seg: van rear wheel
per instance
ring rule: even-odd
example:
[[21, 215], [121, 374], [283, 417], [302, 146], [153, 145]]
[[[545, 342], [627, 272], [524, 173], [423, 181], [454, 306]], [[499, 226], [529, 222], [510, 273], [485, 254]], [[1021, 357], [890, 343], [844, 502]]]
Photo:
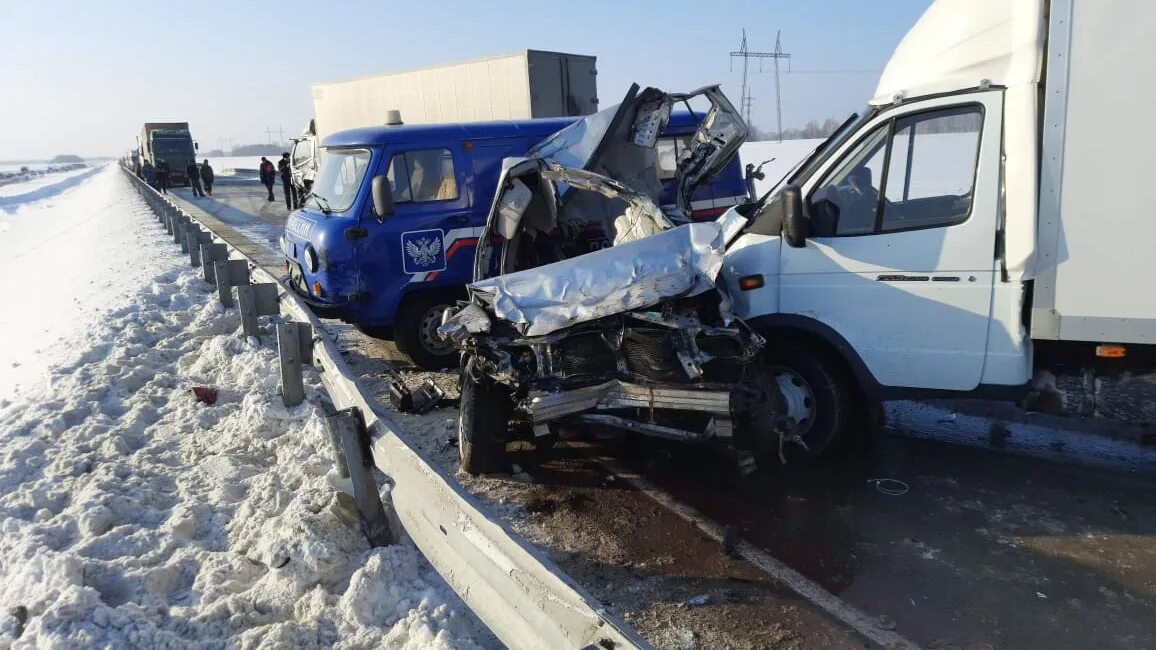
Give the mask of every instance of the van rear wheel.
[[436, 331], [441, 324], [442, 316], [445, 309], [455, 304], [455, 299], [451, 294], [438, 292], [424, 292], [409, 295], [404, 301], [396, 317], [394, 327], [394, 341], [400, 351], [405, 355], [417, 366], [426, 370], [437, 371], [458, 365], [459, 353], [451, 342], [442, 340]]
[[507, 432], [513, 404], [509, 391], [483, 375], [476, 379], [472, 377], [475, 373], [466, 368], [463, 373], [459, 409], [459, 452], [462, 470], [472, 475], [507, 471], [508, 467], [506, 447]]

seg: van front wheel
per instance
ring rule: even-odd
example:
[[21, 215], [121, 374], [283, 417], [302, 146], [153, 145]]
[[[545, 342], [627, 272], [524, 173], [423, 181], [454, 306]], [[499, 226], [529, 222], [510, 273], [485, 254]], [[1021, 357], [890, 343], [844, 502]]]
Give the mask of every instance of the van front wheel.
[[802, 444], [786, 441], [783, 451], [787, 457], [797, 459], [816, 458], [833, 448], [847, 433], [852, 412], [851, 387], [843, 373], [823, 355], [802, 345], [790, 345], [777, 349], [772, 349], [766, 354], [767, 370], [785, 402], [784, 415], [790, 422], [794, 433]]
[[508, 390], [483, 375], [476, 379], [471, 376], [477, 374], [466, 367], [463, 373], [459, 409], [459, 451], [462, 469], [469, 474], [504, 472], [508, 469], [506, 446], [507, 431], [513, 403]]
[[424, 292], [410, 295], [406, 298], [398, 312], [394, 325], [394, 341], [400, 351], [405, 355], [417, 366], [426, 370], [437, 371], [458, 365], [459, 353], [451, 342], [442, 340], [436, 331], [440, 325], [444, 310], [456, 304], [453, 296], [447, 293], [433, 292]]

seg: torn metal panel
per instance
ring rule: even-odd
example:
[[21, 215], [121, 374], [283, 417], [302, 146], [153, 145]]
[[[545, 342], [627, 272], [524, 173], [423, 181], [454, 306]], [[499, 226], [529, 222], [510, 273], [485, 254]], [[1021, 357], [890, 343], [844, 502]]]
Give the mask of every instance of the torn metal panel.
[[491, 327], [491, 321], [485, 310], [475, 303], [470, 303], [442, 321], [442, 325], [438, 329], [438, 334], [446, 340], [459, 343], [465, 340], [471, 335], [489, 332]]
[[494, 316], [507, 321], [525, 336], [541, 336], [565, 327], [619, 313], [651, 306], [672, 298], [696, 295], [712, 288], [722, 264], [724, 243], [719, 225], [711, 222], [684, 225], [652, 236], [541, 267], [494, 277], [469, 285], [472, 292], [492, 307]]
[[736, 153], [749, 134], [749, 128], [718, 86], [708, 86], [683, 95], [670, 95], [673, 102], [682, 102], [701, 95], [709, 100], [711, 107], [690, 141], [690, 152], [680, 160], [677, 172], [679, 187], [677, 195], [677, 208], [684, 214], [690, 215], [690, 199], [695, 189], [705, 180], [722, 169]]

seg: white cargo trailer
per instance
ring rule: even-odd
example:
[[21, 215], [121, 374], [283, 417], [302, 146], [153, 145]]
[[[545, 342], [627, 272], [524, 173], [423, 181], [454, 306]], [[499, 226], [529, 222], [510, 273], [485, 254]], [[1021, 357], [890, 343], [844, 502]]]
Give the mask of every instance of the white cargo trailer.
[[308, 193], [319, 165], [319, 144], [329, 134], [347, 129], [396, 124], [451, 123], [577, 116], [592, 114], [598, 108], [596, 56], [532, 50], [524, 50], [515, 53], [388, 74], [317, 84], [312, 87], [315, 118], [295, 141], [292, 153], [293, 182], [301, 190]]
[[729, 246], [723, 275], [738, 314], [778, 346], [771, 356], [800, 438], [816, 454], [853, 427], [850, 412], [886, 399], [956, 395], [1013, 397], [1054, 388], [1048, 381], [1061, 373], [1108, 377], [1156, 368], [1156, 294], [1148, 285], [1156, 275], [1156, 221], [1150, 217], [1156, 197], [1149, 160], [1156, 147], [1156, 133], [1145, 125], [1156, 91], [1143, 81], [1156, 57], [1156, 2], [1130, 0], [936, 0], [901, 42], [879, 80], [875, 98], [808, 158], [759, 205], [738, 209], [751, 218], [741, 236]]
[[315, 84], [312, 88], [317, 134], [321, 138], [340, 130], [385, 124], [388, 110], [399, 110], [402, 121], [408, 124], [470, 122], [588, 115], [597, 111], [596, 58], [591, 56], [524, 49], [511, 54], [357, 79]]

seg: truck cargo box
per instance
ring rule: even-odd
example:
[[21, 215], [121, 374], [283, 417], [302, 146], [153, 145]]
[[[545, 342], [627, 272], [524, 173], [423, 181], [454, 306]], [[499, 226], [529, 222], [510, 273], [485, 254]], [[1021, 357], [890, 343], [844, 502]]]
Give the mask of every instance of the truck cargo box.
[[1156, 91], [1148, 82], [1150, 62], [1156, 60], [1156, 43], [1147, 27], [1156, 24], [1156, 3], [1124, 3], [1083, 0], [1056, 0], [1052, 4], [1042, 146], [1038, 243], [1031, 336], [1038, 339], [1156, 344], [1156, 298], [1149, 284], [1156, 275], [1156, 221], [1151, 217], [1156, 196], [1151, 162], [1156, 138], [1148, 125]]
[[592, 56], [525, 50], [511, 54], [390, 74], [313, 85], [312, 90], [318, 136], [322, 139], [335, 131], [385, 124], [387, 110], [397, 109], [406, 124], [470, 122], [587, 115], [597, 110], [596, 59]]

